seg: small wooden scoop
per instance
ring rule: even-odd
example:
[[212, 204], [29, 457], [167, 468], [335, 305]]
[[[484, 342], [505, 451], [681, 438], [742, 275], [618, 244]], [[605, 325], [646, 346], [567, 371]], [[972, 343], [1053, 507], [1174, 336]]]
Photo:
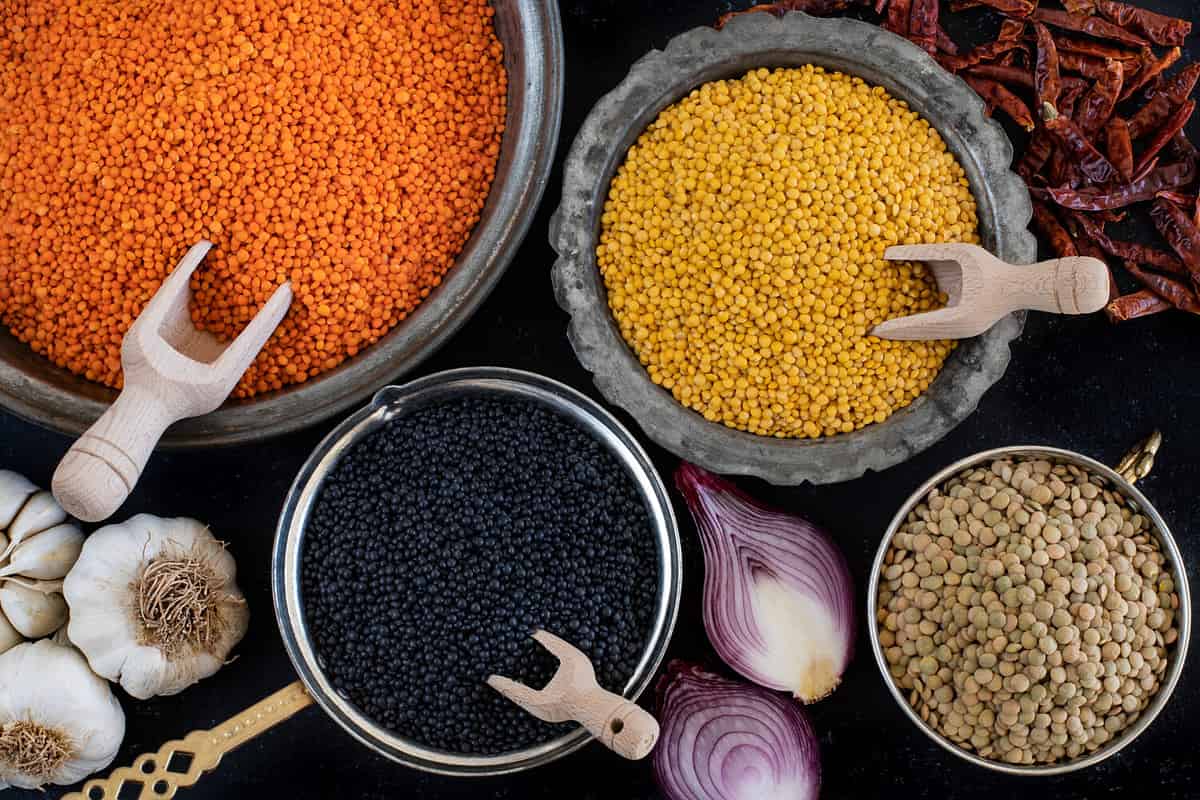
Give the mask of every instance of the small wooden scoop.
[[210, 333], [199, 331], [192, 325], [188, 310], [191, 275], [213, 245], [203, 240], [191, 248], [161, 286], [123, 338], [121, 357], [125, 386], [114, 403], [71, 448], [59, 464], [52, 481], [53, 494], [67, 512], [84, 521], [101, 521], [116, 511], [131, 492], [159, 438], [169, 425], [180, 419], [209, 413], [224, 401], [290, 307], [292, 296], [290, 282], [282, 284], [240, 335], [225, 347]]
[[928, 264], [940, 288], [950, 299], [942, 309], [886, 321], [875, 326], [870, 334], [885, 339], [908, 340], [960, 339], [979, 335], [1012, 311], [1027, 309], [1062, 314], [1088, 314], [1102, 309], [1110, 298], [1109, 272], [1102, 261], [1089, 257], [1068, 257], [1026, 266], [1009, 265], [976, 244], [940, 244], [892, 246], [885, 251], [885, 258], [891, 260], [922, 261]]
[[628, 759], [642, 759], [652, 750], [659, 736], [659, 725], [653, 716], [630, 701], [600, 687], [596, 681], [593, 665], [585, 654], [569, 643], [543, 630], [538, 630], [532, 636], [560, 661], [560, 668], [542, 690], [535, 690], [508, 678], [496, 675], [489, 676], [486, 683], [537, 718], [549, 722], [577, 721], [611, 750]]

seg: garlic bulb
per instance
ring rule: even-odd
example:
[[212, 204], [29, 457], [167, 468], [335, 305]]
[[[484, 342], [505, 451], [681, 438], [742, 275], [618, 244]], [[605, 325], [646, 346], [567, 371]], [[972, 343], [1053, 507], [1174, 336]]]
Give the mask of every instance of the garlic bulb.
[[0, 655], [0, 789], [12, 787], [31, 789], [50, 783], [63, 785], [74, 783], [110, 764], [117, 753], [124, 735], [125, 719], [122, 709], [106, 681], [94, 674], [77, 650], [47, 639], [36, 642], [19, 644]]
[[123, 523], [105, 526], [88, 537], [76, 564], [64, 581], [64, 594], [71, 613], [67, 631], [70, 641], [83, 652], [95, 673], [117, 682], [135, 698], [174, 694], [217, 671], [246, 631], [249, 613], [235, 580], [235, 560], [201, 523], [187, 518], [165, 519], [142, 513]]
[[79, 555], [84, 539], [82, 532], [67, 519], [67, 515], [49, 492], [41, 491], [31, 482], [15, 472], [0, 470], [0, 654], [23, 641], [50, 635], [63, 626], [67, 618], [67, 607], [62, 595], [61, 579], [66, 575]]

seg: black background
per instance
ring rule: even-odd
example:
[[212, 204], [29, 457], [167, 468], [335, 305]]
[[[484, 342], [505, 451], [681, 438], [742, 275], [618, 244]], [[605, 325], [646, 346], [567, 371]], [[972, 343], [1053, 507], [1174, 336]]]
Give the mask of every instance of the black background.
[[[1012, 365], [973, 416], [941, 442], [901, 466], [840, 485], [776, 489], [756, 480], [740, 479], [741, 486], [828, 527], [845, 549], [861, 591], [878, 541], [897, 507], [925, 478], [948, 463], [982, 449], [1015, 444], [1049, 444], [1077, 450], [1110, 463], [1156, 426], [1166, 438], [1157, 469], [1141, 486], [1172, 526], [1196, 581], [1199, 553], [1192, 522], [1200, 479], [1200, 376], [1195, 371], [1200, 350], [1200, 320], [1171, 313], [1113, 328], [1100, 317], [1061, 320], [1034, 316], [1013, 348]], [[823, 748], [824, 798], [1009, 798], [1026, 791], [1064, 800], [1134, 794], [1170, 800], [1200, 796], [1193, 783], [1200, 775], [1200, 715], [1188, 711], [1200, 702], [1200, 675], [1191, 664], [1168, 708], [1150, 729], [1120, 755], [1087, 771], [1051, 779], [1023, 779], [993, 774], [955, 759], [922, 736], [895, 705], [877, 672], [862, 628], [856, 658], [837, 693], [810, 709]], [[240, 448], [156, 454], [118, 520], [139, 512], [197, 517], [230, 543], [253, 616], [234, 663], [177, 697], [134, 702], [120, 692], [127, 712], [127, 734], [116, 764], [125, 764], [167, 740], [220, 722], [294, 679], [275, 626], [268, 581], [269, 556], [277, 513], [296, 470], [333, 421], [299, 434]], [[627, 763], [596, 745], [529, 774], [493, 779], [457, 780], [415, 772], [373, 755], [315, 709], [307, 710], [229, 756], [184, 797], [409, 798], [657, 798], [648, 762]], [[554, 303], [548, 274], [554, 256], [545, 239], [549, 217], [558, 202], [561, 174], [556, 170], [528, 237], [496, 292], [457, 336], [418, 373], [489, 363], [537, 371], [597, 396], [564, 337], [566, 318]], [[747, 4], [689, 0], [562, 0], [568, 63], [560, 161], [591, 105], [621, 80], [632, 62], [677, 34]], [[0, 466], [21, 472], [45, 487], [69, 440], [0, 413]], [[685, 599], [669, 656], [711, 660], [699, 616], [700, 558], [692, 524], [679, 505], [685, 548]], [[961, 43], [994, 25], [979, 14], [963, 14], [948, 27]], [[1141, 6], [1196, 17], [1194, 0], [1137, 0]], [[647, 445], [665, 477], [678, 465], [675, 456]], [[1191, 37], [1183, 61], [1200, 59], [1200, 37]], [[636, 432], [636, 422], [617, 414]], [[46, 797], [13, 791], [10, 796]]]

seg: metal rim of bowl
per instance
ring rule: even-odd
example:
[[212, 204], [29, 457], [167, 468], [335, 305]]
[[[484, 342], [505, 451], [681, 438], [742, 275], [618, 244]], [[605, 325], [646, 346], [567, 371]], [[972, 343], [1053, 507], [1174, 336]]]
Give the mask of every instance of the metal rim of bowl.
[[[1125, 748], [1147, 729], [1166, 705], [1178, 683], [1186, 661], [1191, 629], [1191, 600], [1186, 570], [1181, 553], [1165, 521], [1155, 507], [1141, 491], [1107, 465], [1074, 451], [1038, 445], [1018, 445], [983, 451], [959, 460], [939, 471], [924, 483], [903, 503], [891, 522], [878, 549], [869, 574], [868, 603], [869, 637], [875, 662], [891, 695], [907, 716], [927, 737], [949, 752], [978, 766], [1007, 774], [1025, 776], [1049, 776], [1072, 772], [1098, 764]], [[1179, 636], [1170, 655], [1171, 662], [1158, 691], [1136, 721], [1112, 740], [1091, 753], [1066, 761], [1034, 766], [1017, 766], [984, 758], [960, 747], [936, 731], [915, 712], [893, 680], [878, 638], [876, 615], [880, 571], [894, 535], [909, 514], [929, 492], [965, 470], [1000, 458], [1025, 456], [1039, 457], [1059, 463], [1073, 464], [1104, 479], [1141, 513], [1149, 518], [1170, 565], [1180, 603], [1176, 619]]]
[[623, 692], [633, 701], [648, 687], [664, 656], [678, 615], [682, 585], [681, 539], [669, 493], [646, 453], [625, 427], [601, 406], [570, 387], [537, 374], [508, 368], [481, 367], [449, 370], [380, 390], [369, 405], [352, 415], [323, 439], [299, 471], [282, 508], [273, 548], [271, 578], [276, 617], [288, 655], [305, 686], [322, 709], [358, 741], [387, 758], [424, 771], [455, 776], [490, 776], [522, 771], [554, 761], [582, 747], [593, 738], [581, 727], [532, 748], [491, 756], [471, 756], [432, 749], [391, 733], [375, 723], [337, 693], [324, 675], [305, 622], [300, 584], [300, 563], [307, 518], [323, 480], [343, 453], [365, 435], [397, 416], [448, 399], [479, 393], [518, 396], [545, 405], [579, 424], [617, 457], [637, 484], [647, 508], [657, 546], [659, 588], [654, 620], [642, 655]]
[[[508, 83], [508, 112], [495, 179], [476, 228], [441, 284], [405, 319], [374, 344], [337, 367], [303, 383], [245, 400], [231, 400], [210, 414], [181, 421], [167, 430], [160, 445], [178, 448], [229, 445], [264, 439], [304, 428], [360, 403], [379, 387], [411, 371], [453, 335], [490, 294], [514, 256], [536, 214], [552, 168], [561, 122], [564, 79], [563, 35], [558, 4], [532, 0], [493, 0], [495, 28], [504, 46]], [[0, 325], [0, 406], [24, 419], [70, 436], [84, 432], [116, 398], [116, 391], [74, 375], [37, 354]]]
[[559, 257], [552, 271], [558, 303], [571, 317], [567, 333], [578, 358], [606, 399], [629, 412], [654, 441], [681, 457], [720, 473], [754, 475], [776, 484], [825, 483], [847, 480], [900, 463], [938, 440], [974, 411], [983, 394], [1003, 375], [1011, 356], [1008, 344], [1022, 331], [1024, 312], [1008, 316], [983, 335], [960, 343], [928, 391], [884, 422], [822, 439], [783, 439], [755, 435], [712, 422], [676, 401], [670, 392], [654, 384], [621, 335], [608, 308], [607, 294], [594, 258], [599, 222], [612, 176], [637, 137], [662, 110], [704, 82], [741, 75], [754, 68], [816, 64], [858, 76], [889, 91], [932, 124], [966, 170], [979, 210], [983, 244], [1011, 263], [1030, 263], [1036, 259], [1036, 239], [1025, 229], [1033, 210], [1026, 187], [1010, 169], [1013, 148], [999, 124], [985, 116], [983, 102], [960, 78], [950, 75], [915, 45], [876, 26], [850, 19], [819, 19], [795, 11], [778, 18], [762, 13], [737, 17], [721, 31], [700, 27], [673, 38], [663, 50], [650, 52], [633, 66], [624, 81], [595, 105], [574, 142], [565, 163], [562, 202], [551, 221], [550, 240]]

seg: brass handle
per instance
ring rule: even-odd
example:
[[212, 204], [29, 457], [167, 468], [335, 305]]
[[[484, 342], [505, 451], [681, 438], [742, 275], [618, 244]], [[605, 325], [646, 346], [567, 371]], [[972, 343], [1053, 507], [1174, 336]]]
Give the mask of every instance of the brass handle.
[[[106, 778], [89, 780], [80, 791], [64, 795], [62, 800], [116, 800], [119, 796], [139, 800], [173, 797], [178, 788], [194, 785], [204, 773], [217, 767], [222, 757], [242, 744], [312, 704], [313, 700], [300, 681], [296, 681], [252, 706], [242, 713], [209, 730], [192, 731], [182, 739], [166, 742], [156, 753], [139, 755], [131, 767], [118, 767]], [[139, 792], [134, 796], [128, 790], [122, 795], [122, 788], [130, 785]]]
[[1154, 465], [1155, 458], [1162, 443], [1162, 433], [1156, 430], [1148, 437], [1128, 452], [1113, 470], [1132, 485], [1149, 474]]

